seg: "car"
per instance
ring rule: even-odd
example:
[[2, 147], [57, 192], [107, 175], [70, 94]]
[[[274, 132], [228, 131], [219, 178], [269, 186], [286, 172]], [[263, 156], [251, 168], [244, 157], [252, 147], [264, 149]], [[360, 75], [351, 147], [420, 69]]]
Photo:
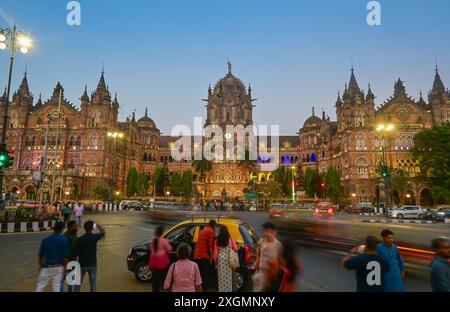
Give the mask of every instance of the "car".
[[[216, 226], [216, 237], [221, 227], [226, 227], [238, 246], [238, 253], [240, 262], [240, 266], [236, 271], [236, 283], [238, 290], [251, 290], [251, 277], [255, 271], [256, 254], [256, 250], [259, 238], [255, 231], [249, 224], [242, 220], [230, 217], [224, 217], [216, 214], [214, 217], [195, 217], [183, 221], [175, 225], [161, 236], [167, 239], [173, 248], [173, 250], [169, 255], [171, 263], [176, 261], [176, 248], [182, 243], [189, 243], [194, 250], [200, 230], [208, 224], [211, 219], [215, 219], [217, 223]], [[133, 246], [130, 250], [127, 257], [127, 264], [128, 270], [134, 274], [136, 279], [140, 282], [147, 282], [151, 280], [152, 276], [152, 272], [149, 266], [150, 249], [149, 245], [151, 241], [146, 241]]]
[[119, 205], [123, 210], [136, 209], [144, 209], [147, 207], [142, 202], [134, 200], [122, 200]]
[[444, 207], [440, 208], [434, 213], [433, 218], [434, 220], [439, 221], [443, 221], [446, 219], [450, 219], [450, 207]]
[[420, 206], [410, 205], [404, 205], [400, 207], [401, 208], [391, 210], [389, 213], [389, 217], [401, 219], [406, 218], [419, 219], [423, 219], [425, 215], [426, 212], [427, 211]]
[[332, 217], [334, 214], [335, 216], [336, 211], [335, 207], [328, 205], [317, 205], [314, 210], [313, 216], [324, 217]]

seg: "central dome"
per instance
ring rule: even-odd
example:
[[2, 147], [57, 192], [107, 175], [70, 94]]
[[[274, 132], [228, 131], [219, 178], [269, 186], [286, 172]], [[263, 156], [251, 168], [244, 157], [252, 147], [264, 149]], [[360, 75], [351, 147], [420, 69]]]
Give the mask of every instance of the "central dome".
[[240, 79], [236, 77], [230, 72], [223, 78], [219, 80], [216, 84], [214, 88], [214, 93], [217, 94], [223, 92], [241, 93], [244, 94], [247, 92], [246, 88], [244, 84]]
[[150, 128], [156, 128], [156, 125], [154, 121], [149, 117], [148, 116], [147, 108], [146, 108], [144, 117], [140, 118], [137, 122], [137, 125], [143, 128], [145, 127]]

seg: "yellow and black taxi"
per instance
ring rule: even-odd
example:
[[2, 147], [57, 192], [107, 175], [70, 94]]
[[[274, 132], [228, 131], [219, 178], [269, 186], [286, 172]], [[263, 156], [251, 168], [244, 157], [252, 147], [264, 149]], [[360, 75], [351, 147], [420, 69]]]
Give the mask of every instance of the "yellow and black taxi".
[[[235, 277], [236, 279], [236, 286], [238, 290], [245, 290], [251, 288], [251, 277], [255, 270], [256, 253], [256, 249], [259, 239], [255, 231], [249, 224], [242, 220], [230, 217], [215, 216], [211, 217], [198, 217], [198, 216], [183, 221], [174, 226], [161, 236], [167, 239], [173, 248], [173, 251], [169, 254], [171, 262], [176, 261], [176, 248], [182, 243], [188, 243], [194, 249], [200, 232], [212, 219], [216, 220], [216, 238], [221, 227], [226, 227], [238, 246], [238, 253], [240, 262], [240, 266], [236, 271]], [[147, 282], [151, 280], [152, 276], [152, 272], [149, 267], [150, 248], [149, 247], [150, 241], [137, 244], [130, 249], [127, 259], [128, 270], [134, 273], [137, 280], [141, 282]]]

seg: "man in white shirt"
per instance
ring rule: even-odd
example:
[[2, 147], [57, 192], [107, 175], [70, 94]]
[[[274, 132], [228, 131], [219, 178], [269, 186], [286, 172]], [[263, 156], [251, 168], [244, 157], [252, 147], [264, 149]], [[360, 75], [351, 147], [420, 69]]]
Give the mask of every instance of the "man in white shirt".
[[84, 213], [84, 205], [79, 201], [74, 207], [74, 213], [76, 217], [78, 227], [81, 227], [82, 225], [82, 217]]

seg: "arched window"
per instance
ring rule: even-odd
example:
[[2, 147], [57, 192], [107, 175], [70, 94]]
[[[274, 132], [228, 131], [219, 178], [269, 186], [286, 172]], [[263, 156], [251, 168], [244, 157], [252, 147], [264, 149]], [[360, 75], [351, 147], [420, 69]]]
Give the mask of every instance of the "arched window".
[[74, 142], [75, 144], [74, 139], [74, 138], [75, 137], [71, 136], [69, 141], [69, 145], [70, 147], [74, 146]]
[[143, 157], [143, 161], [145, 162], [149, 160], [148, 159], [147, 153], [144, 153]]
[[311, 162], [316, 162], [317, 160], [316, 154], [314, 152], [311, 156]]
[[78, 136], [75, 143], [76, 146], [81, 146], [81, 138], [82, 137]]

